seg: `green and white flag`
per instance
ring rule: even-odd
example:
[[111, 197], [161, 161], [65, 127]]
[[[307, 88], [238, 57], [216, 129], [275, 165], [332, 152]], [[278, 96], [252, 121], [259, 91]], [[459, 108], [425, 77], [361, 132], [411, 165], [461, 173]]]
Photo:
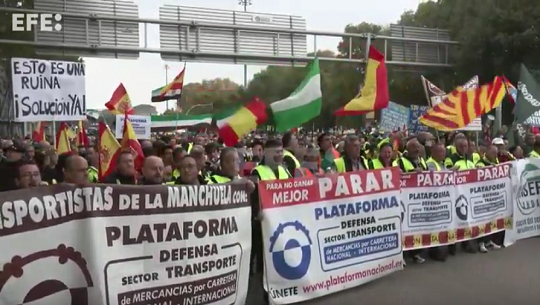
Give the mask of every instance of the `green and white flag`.
[[515, 118], [517, 123], [532, 126], [540, 126], [540, 85], [538, 84], [533, 76], [523, 64], [521, 65], [520, 78], [517, 87], [518, 91], [515, 112]]
[[308, 73], [305, 79], [295, 91], [288, 98], [272, 103], [270, 106], [276, 129], [280, 132], [284, 132], [297, 127], [306, 122], [319, 115], [321, 111], [322, 103], [321, 80], [319, 68], [319, 62], [317, 58], [307, 66]]

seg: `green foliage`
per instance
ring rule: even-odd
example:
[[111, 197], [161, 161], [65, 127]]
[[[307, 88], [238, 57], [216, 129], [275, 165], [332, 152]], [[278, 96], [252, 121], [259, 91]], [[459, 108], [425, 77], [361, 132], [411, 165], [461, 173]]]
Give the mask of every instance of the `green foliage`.
[[187, 84], [183, 87], [182, 100], [181, 104], [183, 113], [193, 115], [211, 113], [218, 113], [228, 109], [237, 106], [243, 91], [240, 86], [228, 78], [225, 79], [217, 78], [212, 80], [205, 80], [200, 83], [191, 83]]

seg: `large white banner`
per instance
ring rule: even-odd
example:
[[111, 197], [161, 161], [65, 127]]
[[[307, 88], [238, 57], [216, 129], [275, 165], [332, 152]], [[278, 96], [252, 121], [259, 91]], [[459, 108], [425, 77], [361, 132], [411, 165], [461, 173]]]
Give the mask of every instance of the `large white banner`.
[[55, 61], [20, 58], [12, 58], [12, 71], [14, 114], [14, 121], [19, 122], [58, 121], [69, 121], [86, 120], [85, 64], [78, 62]]
[[521, 239], [537, 236], [540, 236], [540, 159], [536, 158], [530, 158], [514, 162], [515, 170], [513, 177], [514, 188], [513, 197], [514, 207], [513, 226], [513, 230], [507, 230], [505, 236], [505, 245], [508, 246]]
[[501, 231], [511, 227], [513, 210], [512, 191], [512, 163], [504, 163], [494, 166], [462, 171], [457, 171], [455, 180], [456, 186], [457, 197], [455, 205], [457, 237], [458, 240], [465, 240]]
[[456, 239], [455, 228], [456, 219], [454, 205], [456, 201], [455, 182], [455, 173], [450, 171], [437, 172], [431, 171], [431, 172], [401, 174], [401, 201], [403, 212], [403, 223], [402, 228], [404, 249], [417, 249], [455, 243]]
[[268, 290], [270, 297], [275, 304], [289, 304], [307, 300], [330, 294], [363, 284], [402, 269], [403, 265], [399, 195], [400, 181], [399, 168], [376, 171], [365, 171], [320, 177], [314, 177], [266, 182], [259, 182], [259, 189], [263, 216], [262, 225], [266, 267], [265, 286]]
[[[131, 123], [138, 140], [139, 139], [150, 139], [151, 133], [151, 117], [149, 116], [133, 115], [129, 115], [128, 118]], [[116, 138], [121, 139], [123, 138], [123, 130], [125, 119], [125, 115], [116, 115], [116, 119], [115, 134]]]
[[55, 186], [3, 193], [1, 198], [0, 227], [0, 287], [0, 304], [21, 304], [44, 305], [57, 304], [102, 305], [195, 304], [244, 305], [247, 293], [251, 242], [251, 209], [244, 185], [194, 186], [119, 186], [95, 185], [83, 188], [61, 184]]

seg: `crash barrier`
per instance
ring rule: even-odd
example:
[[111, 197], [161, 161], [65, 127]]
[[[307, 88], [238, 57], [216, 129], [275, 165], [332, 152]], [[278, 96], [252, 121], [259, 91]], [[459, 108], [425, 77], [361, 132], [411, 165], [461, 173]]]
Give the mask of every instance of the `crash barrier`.
[[[251, 209], [246, 186], [242, 184], [195, 186], [143, 186], [97, 185], [82, 187], [60, 185], [2, 193], [0, 215], [0, 304], [66, 304], [87, 305], [196, 304], [243, 305], [247, 296], [251, 248]], [[403, 269], [403, 250], [432, 247], [483, 236], [506, 229], [506, 246], [520, 239], [540, 235], [540, 160], [530, 159], [477, 170], [404, 174], [395, 169], [390, 169], [259, 183], [265, 259], [265, 288], [275, 304], [287, 304], [311, 299], [360, 285]]]
[[261, 182], [258, 187], [262, 210], [262, 223], [266, 267], [265, 286], [274, 304], [289, 304], [308, 300], [351, 288], [390, 274], [403, 268], [403, 251], [440, 246], [477, 238], [505, 230], [505, 245], [507, 246], [520, 239], [540, 235], [540, 159], [529, 159], [489, 167], [454, 172], [450, 171], [403, 174], [396, 168], [281, 181]]

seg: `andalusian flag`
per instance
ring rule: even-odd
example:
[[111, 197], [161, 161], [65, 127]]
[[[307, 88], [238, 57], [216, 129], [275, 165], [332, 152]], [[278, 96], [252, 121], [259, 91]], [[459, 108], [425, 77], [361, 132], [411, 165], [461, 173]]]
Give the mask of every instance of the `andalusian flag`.
[[255, 98], [243, 107], [240, 108], [233, 113], [221, 119], [216, 120], [216, 125], [219, 130], [219, 135], [223, 140], [225, 145], [231, 147], [238, 143], [239, 139], [256, 129], [258, 125], [262, 124], [267, 120], [266, 105], [262, 101], [255, 97]]
[[102, 181], [104, 177], [108, 176], [115, 170], [116, 160], [118, 156], [121, 151], [121, 147], [114, 135], [109, 128], [104, 122], [99, 122], [98, 133], [98, 151], [99, 161], [98, 176], [99, 181]]
[[185, 66], [180, 73], [176, 76], [172, 82], [165, 86], [152, 91], [152, 95], [151, 100], [153, 102], [159, 102], [176, 99], [175, 100], [182, 98], [181, 97], [184, 79]]
[[134, 110], [131, 104], [130, 98], [123, 84], [121, 83], [114, 92], [110, 100], [105, 104], [106, 108], [114, 114], [134, 114]]
[[500, 105], [506, 93], [502, 78], [496, 77], [492, 83], [481, 86], [475, 89], [468, 90], [464, 90], [460, 87], [452, 92], [442, 101], [426, 112], [419, 120], [422, 124], [440, 131], [453, 131], [464, 127], [480, 116], [487, 113]]
[[123, 137], [121, 143], [122, 149], [126, 150], [130, 150], [134, 158], [135, 166], [136, 170], [140, 170], [142, 168], [142, 164], [144, 160], [144, 154], [140, 143], [138, 140], [127, 114], [125, 116], [123, 132]]
[[369, 55], [367, 65], [364, 85], [358, 95], [342, 108], [335, 112], [336, 116], [358, 115], [377, 110], [387, 108], [389, 103], [389, 95], [387, 79], [387, 72], [384, 59], [384, 55], [372, 46], [370, 46]]
[[68, 133], [69, 127], [65, 122], [62, 122], [59, 127], [59, 129], [56, 136], [56, 151], [58, 155], [60, 155], [72, 151]]
[[284, 132], [297, 127], [306, 122], [319, 115], [321, 111], [322, 103], [321, 80], [319, 65], [319, 60], [315, 59], [307, 67], [308, 72], [306, 77], [297, 89], [287, 98], [273, 103], [269, 106], [270, 108], [276, 129], [280, 132]]

